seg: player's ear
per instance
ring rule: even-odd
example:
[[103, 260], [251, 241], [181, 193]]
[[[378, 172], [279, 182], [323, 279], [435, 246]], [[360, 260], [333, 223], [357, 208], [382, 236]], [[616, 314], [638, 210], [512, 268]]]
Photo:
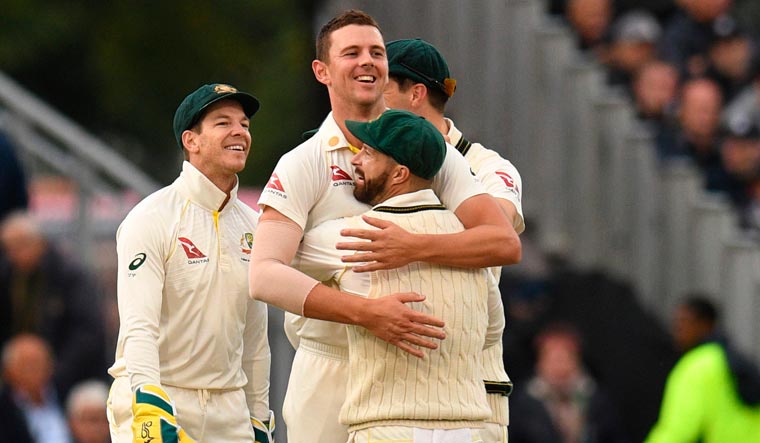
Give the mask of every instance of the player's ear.
[[184, 146], [188, 153], [197, 153], [199, 150], [198, 134], [191, 130], [185, 130], [182, 134], [182, 141]]
[[413, 107], [419, 107], [423, 103], [427, 96], [427, 88], [424, 84], [420, 83], [415, 83], [411, 88], [411, 103]]
[[330, 79], [329, 72], [325, 63], [320, 60], [316, 59], [312, 63], [312, 69], [316, 79], [321, 83], [325, 85], [330, 85]]
[[405, 182], [410, 179], [411, 173], [408, 167], [400, 164], [394, 167], [391, 177], [392, 183], [396, 184], [400, 184]]

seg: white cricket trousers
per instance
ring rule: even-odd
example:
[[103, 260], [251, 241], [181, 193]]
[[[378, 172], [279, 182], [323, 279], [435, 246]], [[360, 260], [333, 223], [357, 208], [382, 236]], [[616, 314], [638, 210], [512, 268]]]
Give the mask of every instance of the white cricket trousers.
[[348, 350], [343, 347], [329, 345], [306, 339], [301, 339], [293, 360], [287, 389], [283, 404], [283, 418], [287, 426], [287, 443], [346, 443], [348, 436], [348, 427], [339, 423], [339, 414], [346, 397], [346, 385], [348, 378]]
[[[207, 390], [187, 389], [168, 386], [162, 386], [174, 403], [177, 422], [189, 435], [199, 443], [253, 443], [254, 436], [244, 392], [242, 389], [230, 390]], [[112, 443], [133, 443], [132, 430], [132, 394], [128, 377], [116, 377], [112, 385], [107, 404], [107, 411]]]
[[507, 426], [496, 423], [491, 423], [489, 422], [484, 424], [484, 428], [480, 430], [481, 437], [484, 443], [508, 443], [508, 430]]
[[484, 443], [480, 436], [480, 429], [471, 428], [451, 429], [426, 429], [404, 426], [378, 426], [351, 432], [348, 443], [466, 443]]

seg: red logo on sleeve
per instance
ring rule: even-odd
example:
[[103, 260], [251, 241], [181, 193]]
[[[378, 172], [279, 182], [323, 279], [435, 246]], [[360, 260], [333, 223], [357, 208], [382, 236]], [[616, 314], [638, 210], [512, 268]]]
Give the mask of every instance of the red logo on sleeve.
[[281, 182], [279, 178], [276, 173], [273, 173], [265, 188], [273, 189], [281, 192], [285, 192]]
[[341, 181], [346, 180], [353, 181], [353, 180], [349, 174], [336, 165], [331, 165], [333, 166], [330, 166], [332, 173], [332, 181]]
[[188, 259], [206, 258], [206, 256], [194, 245], [192, 241], [184, 237], [179, 237], [178, 239], [185, 252]]
[[515, 183], [513, 178], [507, 173], [502, 171], [496, 171], [495, 174], [503, 180], [507, 188], [514, 191], [517, 195], [519, 199], [519, 195], [520, 191], [518, 187]]

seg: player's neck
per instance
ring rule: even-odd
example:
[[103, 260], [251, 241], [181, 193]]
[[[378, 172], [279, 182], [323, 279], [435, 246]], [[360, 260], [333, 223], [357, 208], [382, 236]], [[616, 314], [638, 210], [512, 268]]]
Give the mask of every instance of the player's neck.
[[378, 118], [386, 109], [383, 99], [379, 101], [371, 105], [347, 104], [333, 103], [332, 109], [333, 117], [348, 141], [354, 146], [361, 146], [362, 143], [348, 131], [345, 122], [346, 120], [363, 121], [369, 121]]

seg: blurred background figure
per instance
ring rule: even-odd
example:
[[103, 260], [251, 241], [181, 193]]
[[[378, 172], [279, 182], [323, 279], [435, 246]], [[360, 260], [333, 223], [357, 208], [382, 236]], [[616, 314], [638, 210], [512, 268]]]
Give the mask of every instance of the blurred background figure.
[[752, 207], [756, 200], [754, 192], [757, 183], [760, 179], [760, 124], [748, 116], [735, 116], [723, 122], [721, 127], [722, 137], [720, 148], [720, 167], [713, 171], [707, 171], [707, 190], [722, 192], [728, 196], [735, 208], [740, 219], [740, 225], [745, 228], [753, 228]]
[[659, 55], [664, 59], [676, 65], [683, 76], [690, 77], [705, 75], [708, 66], [707, 52], [715, 36], [714, 27], [723, 26], [723, 21], [730, 19], [727, 15], [733, 4], [733, 0], [675, 0], [678, 8], [665, 26], [663, 35], [659, 45]]
[[10, 213], [16, 210], [22, 210], [28, 208], [28, 192], [25, 172], [14, 148], [7, 137], [0, 131], [0, 191], [0, 222]]
[[760, 436], [760, 373], [749, 361], [730, 347], [718, 331], [718, 313], [716, 308], [705, 294], [689, 294], [675, 309], [672, 321], [673, 340], [683, 354], [672, 370], [667, 380], [658, 421], [646, 439], [646, 443], [685, 443], [699, 441], [705, 443], [734, 442], [756, 442]]
[[541, 330], [535, 340], [536, 353], [535, 374], [524, 386], [517, 384], [510, 402], [510, 440], [523, 443], [608, 443], [627, 442], [617, 410], [608, 398], [606, 393], [587, 372], [583, 363], [580, 335], [572, 325], [554, 322]]
[[758, 40], [743, 30], [735, 19], [727, 17], [713, 25], [713, 35], [712, 40], [707, 50], [707, 58], [708, 64], [706, 75], [715, 81], [720, 85], [725, 102], [729, 102], [745, 87], [751, 82], [752, 72], [759, 54]]
[[565, 17], [577, 35], [578, 39], [579, 48], [592, 54], [598, 59], [604, 58], [608, 41], [609, 28], [613, 15], [613, 5], [612, 0], [567, 0], [565, 7]]
[[108, 384], [100, 380], [86, 380], [75, 385], [70, 392], [65, 405], [66, 418], [73, 438], [73, 443], [108, 443], [110, 439], [109, 426], [106, 414], [106, 404], [109, 392]]
[[672, 132], [669, 137], [663, 137], [662, 144], [658, 146], [661, 158], [668, 158], [678, 156], [691, 158], [703, 171], [720, 166], [719, 149], [719, 128], [722, 105], [722, 97], [720, 89], [715, 82], [706, 78], [700, 78], [686, 81], [681, 88], [677, 111], [677, 127], [671, 128]]
[[[3, 418], [2, 440], [10, 442], [55, 443], [67, 443], [71, 441], [61, 405], [52, 384], [53, 366], [52, 354], [49, 347], [42, 338], [29, 334], [22, 334], [13, 338], [4, 345], [2, 352], [3, 385], [0, 395], [2, 399], [0, 414]], [[15, 438], [5, 440], [11, 435]]]
[[645, 10], [633, 10], [622, 15], [613, 22], [610, 34], [610, 42], [605, 63], [608, 69], [608, 82], [613, 85], [619, 85], [629, 89], [634, 73], [641, 69], [644, 65], [653, 60], [656, 54], [656, 46], [662, 32], [661, 26], [654, 15]]
[[65, 398], [72, 385], [85, 378], [105, 378], [106, 359], [103, 316], [99, 291], [94, 280], [85, 269], [78, 264], [76, 256], [64, 255], [54, 244], [45, 237], [35, 219], [26, 212], [15, 212], [7, 217], [0, 225], [0, 346], [18, 333], [34, 333], [45, 339], [51, 346], [55, 361], [54, 382], [60, 398]]

